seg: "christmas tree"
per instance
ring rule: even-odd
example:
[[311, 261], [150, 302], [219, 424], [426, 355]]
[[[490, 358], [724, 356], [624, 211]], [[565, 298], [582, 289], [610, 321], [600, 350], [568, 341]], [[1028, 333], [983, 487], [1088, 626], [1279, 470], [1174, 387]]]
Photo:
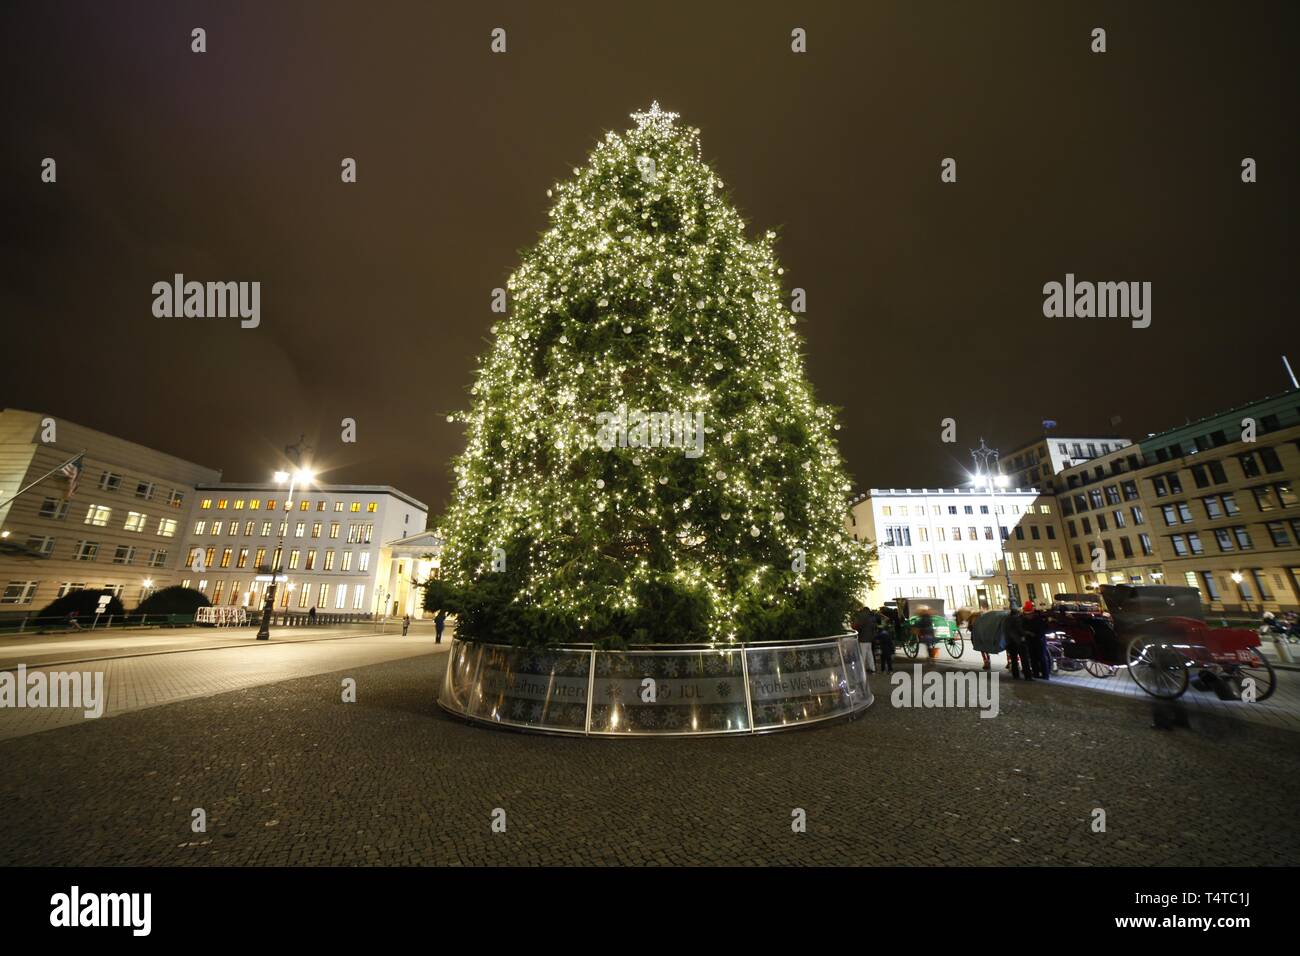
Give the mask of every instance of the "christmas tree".
[[867, 584], [867, 552], [844, 531], [850, 488], [833, 437], [833, 412], [817, 403], [804, 374], [795, 316], [784, 304], [772, 232], [751, 240], [713, 170], [701, 159], [698, 130], [681, 126], [655, 102], [623, 136], [609, 132], [572, 179], [551, 189], [550, 225], [507, 283], [509, 314], [491, 328], [494, 339], [477, 372], [470, 411], [448, 418], [466, 424], [467, 449], [455, 462], [454, 497], [438, 529], [445, 542], [440, 581], [429, 582], [425, 604], [459, 612], [461, 637], [510, 642], [595, 641], [604, 644], [715, 642], [836, 635]]

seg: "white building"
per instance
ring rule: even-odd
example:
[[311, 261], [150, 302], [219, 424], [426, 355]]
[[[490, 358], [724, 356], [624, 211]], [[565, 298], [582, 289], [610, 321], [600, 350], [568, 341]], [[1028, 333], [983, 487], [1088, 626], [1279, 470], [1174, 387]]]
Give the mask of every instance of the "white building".
[[[215, 605], [261, 606], [267, 581], [258, 581], [277, 565], [288, 579], [278, 587], [277, 609], [342, 613], [398, 614], [418, 602], [415, 588], [401, 588], [400, 603], [392, 598], [400, 592], [394, 581], [414, 577], [418, 569], [407, 555], [397, 559], [404, 565], [399, 575], [392, 566], [392, 547], [425, 531], [428, 506], [394, 488], [380, 485], [320, 485], [295, 489], [292, 501], [287, 500], [287, 488], [273, 483], [257, 484], [220, 483], [196, 486], [197, 502], [185, 535], [182, 585], [203, 591]], [[276, 553], [283, 538], [283, 555]]]
[[1044, 435], [1012, 450], [999, 460], [1000, 472], [1007, 476], [1013, 486], [1025, 488], [1040, 488], [1048, 492], [1061, 491], [1055, 477], [1062, 472], [1092, 459], [1108, 455], [1133, 443], [1128, 439], [1113, 437], [1096, 437], [1078, 438]]
[[871, 608], [896, 597], [942, 597], [947, 613], [962, 607], [1007, 607], [1008, 597], [1003, 541], [1011, 566], [1011, 597], [1017, 605], [1027, 599], [1048, 603], [1055, 594], [1070, 592], [1073, 577], [1054, 497], [1032, 489], [999, 489], [995, 495], [984, 489], [872, 489], [853, 503], [848, 528], [857, 540], [879, 547], [873, 570], [874, 586], [865, 599]]

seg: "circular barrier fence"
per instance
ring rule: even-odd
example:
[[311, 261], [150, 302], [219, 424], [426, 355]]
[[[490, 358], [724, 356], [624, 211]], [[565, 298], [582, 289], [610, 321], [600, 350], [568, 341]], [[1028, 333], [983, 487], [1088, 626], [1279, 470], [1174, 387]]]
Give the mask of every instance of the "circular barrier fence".
[[672, 736], [767, 733], [855, 714], [873, 703], [856, 634], [828, 638], [755, 644], [646, 646], [624, 651], [604, 651], [586, 645], [535, 649], [454, 639], [439, 703], [446, 711], [467, 719], [521, 730], [597, 736]]

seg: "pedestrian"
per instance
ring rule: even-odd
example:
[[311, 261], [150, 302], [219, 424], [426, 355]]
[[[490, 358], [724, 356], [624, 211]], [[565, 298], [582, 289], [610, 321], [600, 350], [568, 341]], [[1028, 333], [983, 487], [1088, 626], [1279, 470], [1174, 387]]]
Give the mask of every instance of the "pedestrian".
[[857, 632], [861, 650], [864, 654], [866, 667], [868, 672], [875, 672], [875, 643], [878, 629], [876, 617], [869, 607], [864, 605], [854, 617], [853, 624], [854, 628]]
[[1024, 624], [1025, 648], [1029, 665], [1027, 670], [1034, 678], [1047, 679], [1048, 675], [1044, 670], [1044, 655], [1046, 647], [1045, 636], [1045, 623], [1040, 615], [1036, 611], [1032, 600], [1025, 600], [1022, 610]]
[[440, 644], [442, 640], [443, 631], [447, 615], [445, 609], [440, 609], [435, 617], [436, 643]]
[[1013, 607], [1005, 621], [1007, 645], [1006, 652], [1013, 679], [1021, 679], [1021, 672], [1023, 668], [1023, 679], [1033, 681], [1032, 667], [1029, 658], [1026, 643], [1027, 636], [1026, 631], [1027, 626], [1022, 610]]
[[938, 654], [938, 649], [935, 643], [935, 635], [931, 609], [927, 606], [922, 606], [919, 610], [916, 628], [918, 642], [925, 645], [930, 659], [935, 659]]
[[309, 620], [309, 624], [314, 625], [316, 622], [317, 611], [316, 606], [313, 605], [309, 610], [308, 616]]
[[408, 636], [411, 619], [409, 614], [404, 616], [402, 624], [402, 637]]
[[78, 620], [79, 612], [74, 609], [67, 614], [66, 624], [70, 629], [79, 631], [82, 630]]
[[891, 673], [893, 669], [893, 658], [895, 646], [894, 640], [898, 623], [896, 615], [889, 608], [882, 608], [882, 614], [884, 618], [883, 625], [878, 629], [877, 638], [880, 649], [880, 669], [882, 673]]

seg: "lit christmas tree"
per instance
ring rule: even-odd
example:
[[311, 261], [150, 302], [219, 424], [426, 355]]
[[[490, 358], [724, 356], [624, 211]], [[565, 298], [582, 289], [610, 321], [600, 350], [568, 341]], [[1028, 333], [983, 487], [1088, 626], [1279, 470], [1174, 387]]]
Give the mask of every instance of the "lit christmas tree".
[[844, 531], [849, 485], [833, 437], [833, 412], [817, 403], [805, 378], [794, 314], [784, 306], [772, 232], [751, 241], [715, 174], [700, 158], [699, 130], [680, 126], [655, 103], [624, 136], [609, 132], [581, 170], [553, 189], [549, 228], [508, 281], [509, 315], [491, 328], [495, 339], [477, 372], [470, 412], [449, 418], [466, 423], [467, 450], [455, 463], [456, 490], [438, 532], [445, 539], [441, 580], [430, 584], [425, 603], [460, 612], [460, 636], [520, 643], [592, 640], [607, 644], [717, 642], [838, 634], [867, 583], [867, 552]]

